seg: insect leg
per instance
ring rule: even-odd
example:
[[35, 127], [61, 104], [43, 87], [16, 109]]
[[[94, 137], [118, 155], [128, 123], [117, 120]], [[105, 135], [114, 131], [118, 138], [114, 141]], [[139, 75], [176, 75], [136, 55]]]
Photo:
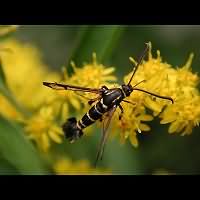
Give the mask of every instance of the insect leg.
[[124, 112], [123, 108], [119, 103], [119, 107], [121, 111], [121, 112], [119, 116], [119, 120], [121, 120], [122, 117]]
[[126, 100], [122, 100], [122, 101], [133, 105], [134, 106], [137, 104]]

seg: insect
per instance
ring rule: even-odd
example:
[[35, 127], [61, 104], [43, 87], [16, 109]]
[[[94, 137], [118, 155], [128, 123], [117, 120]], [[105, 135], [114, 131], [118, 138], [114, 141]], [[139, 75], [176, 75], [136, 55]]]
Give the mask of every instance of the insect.
[[136, 87], [141, 83], [146, 80], [142, 80], [134, 86], [131, 85], [131, 82], [139, 66], [147, 53], [149, 49], [149, 44], [147, 43], [145, 49], [139, 59], [136, 66], [133, 68], [133, 72], [128, 84], [122, 84], [120, 88], [114, 88], [108, 89], [105, 85], [100, 88], [89, 88], [77, 86], [63, 84], [54, 82], [54, 83], [47, 82], [43, 82], [43, 86], [44, 85], [53, 89], [58, 90], [71, 90], [76, 92], [79, 91], [89, 93], [94, 93], [98, 95], [97, 97], [88, 101], [89, 105], [95, 103], [89, 110], [81, 119], [77, 121], [77, 119], [73, 117], [68, 119], [63, 125], [62, 127], [65, 137], [71, 142], [73, 142], [79, 138], [83, 135], [83, 129], [89, 126], [98, 120], [102, 120], [102, 116], [104, 116], [103, 122], [103, 130], [99, 146], [97, 152], [95, 163], [95, 167], [98, 160], [102, 158], [106, 142], [108, 138], [108, 128], [110, 124], [113, 115], [118, 107], [121, 111], [119, 117], [119, 121], [122, 117], [124, 112], [121, 102], [125, 102], [130, 104], [134, 104], [124, 99], [127, 97], [135, 90], [141, 91], [154, 96], [158, 98], [169, 100], [173, 103], [173, 99], [171, 97], [161, 96], [144, 90]]

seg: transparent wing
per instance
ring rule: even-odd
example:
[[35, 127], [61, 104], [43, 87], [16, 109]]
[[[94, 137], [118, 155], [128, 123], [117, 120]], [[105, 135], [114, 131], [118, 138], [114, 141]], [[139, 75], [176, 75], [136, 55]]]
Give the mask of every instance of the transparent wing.
[[97, 97], [93, 98], [89, 98], [83, 95], [76, 91], [75, 90], [75, 94], [76, 94], [87, 100], [89, 105], [91, 105], [95, 102], [101, 99], [102, 97], [103, 96], [99, 94]]
[[89, 92], [98, 94], [100, 93], [100, 89], [96, 88], [89, 88], [76, 86], [64, 84], [53, 82], [43, 82], [43, 86], [44, 85], [53, 89], [58, 90], [69, 90], [76, 91]]
[[99, 159], [103, 159], [102, 158], [104, 151], [105, 145], [109, 135], [108, 129], [113, 115], [116, 110], [117, 106], [115, 105], [109, 112], [108, 110], [108, 115], [103, 121], [103, 131], [99, 146], [98, 148], [97, 155], [95, 163], [95, 167], [96, 166]]

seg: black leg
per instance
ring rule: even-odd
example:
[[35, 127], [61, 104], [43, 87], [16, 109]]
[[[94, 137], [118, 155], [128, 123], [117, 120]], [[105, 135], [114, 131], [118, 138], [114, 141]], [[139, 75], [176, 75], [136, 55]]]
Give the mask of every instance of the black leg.
[[119, 116], [119, 120], [121, 120], [122, 117], [124, 112], [123, 108], [119, 103], [119, 107], [121, 111], [121, 112]]
[[126, 100], [121, 100], [124, 102], [131, 104], [135, 106], [137, 104]]

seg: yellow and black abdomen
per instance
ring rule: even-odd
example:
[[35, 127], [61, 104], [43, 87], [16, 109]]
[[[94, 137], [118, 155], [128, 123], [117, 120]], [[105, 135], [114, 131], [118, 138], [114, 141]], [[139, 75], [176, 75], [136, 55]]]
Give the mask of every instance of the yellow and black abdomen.
[[109, 109], [113, 107], [113, 105], [118, 103], [119, 101], [120, 103], [123, 98], [123, 97], [122, 93], [120, 89], [115, 89], [117, 90], [110, 90], [106, 91], [106, 92], [99, 102], [92, 107], [82, 118], [82, 119], [78, 121], [77, 126], [81, 129], [83, 129], [92, 124], [97, 120], [100, 119], [105, 112], [109, 111]]
[[83, 129], [92, 124], [97, 120], [101, 118], [102, 116], [107, 110], [103, 108], [102, 104], [100, 101], [92, 107], [82, 118], [82, 119], [78, 121], [77, 126], [81, 129]]

